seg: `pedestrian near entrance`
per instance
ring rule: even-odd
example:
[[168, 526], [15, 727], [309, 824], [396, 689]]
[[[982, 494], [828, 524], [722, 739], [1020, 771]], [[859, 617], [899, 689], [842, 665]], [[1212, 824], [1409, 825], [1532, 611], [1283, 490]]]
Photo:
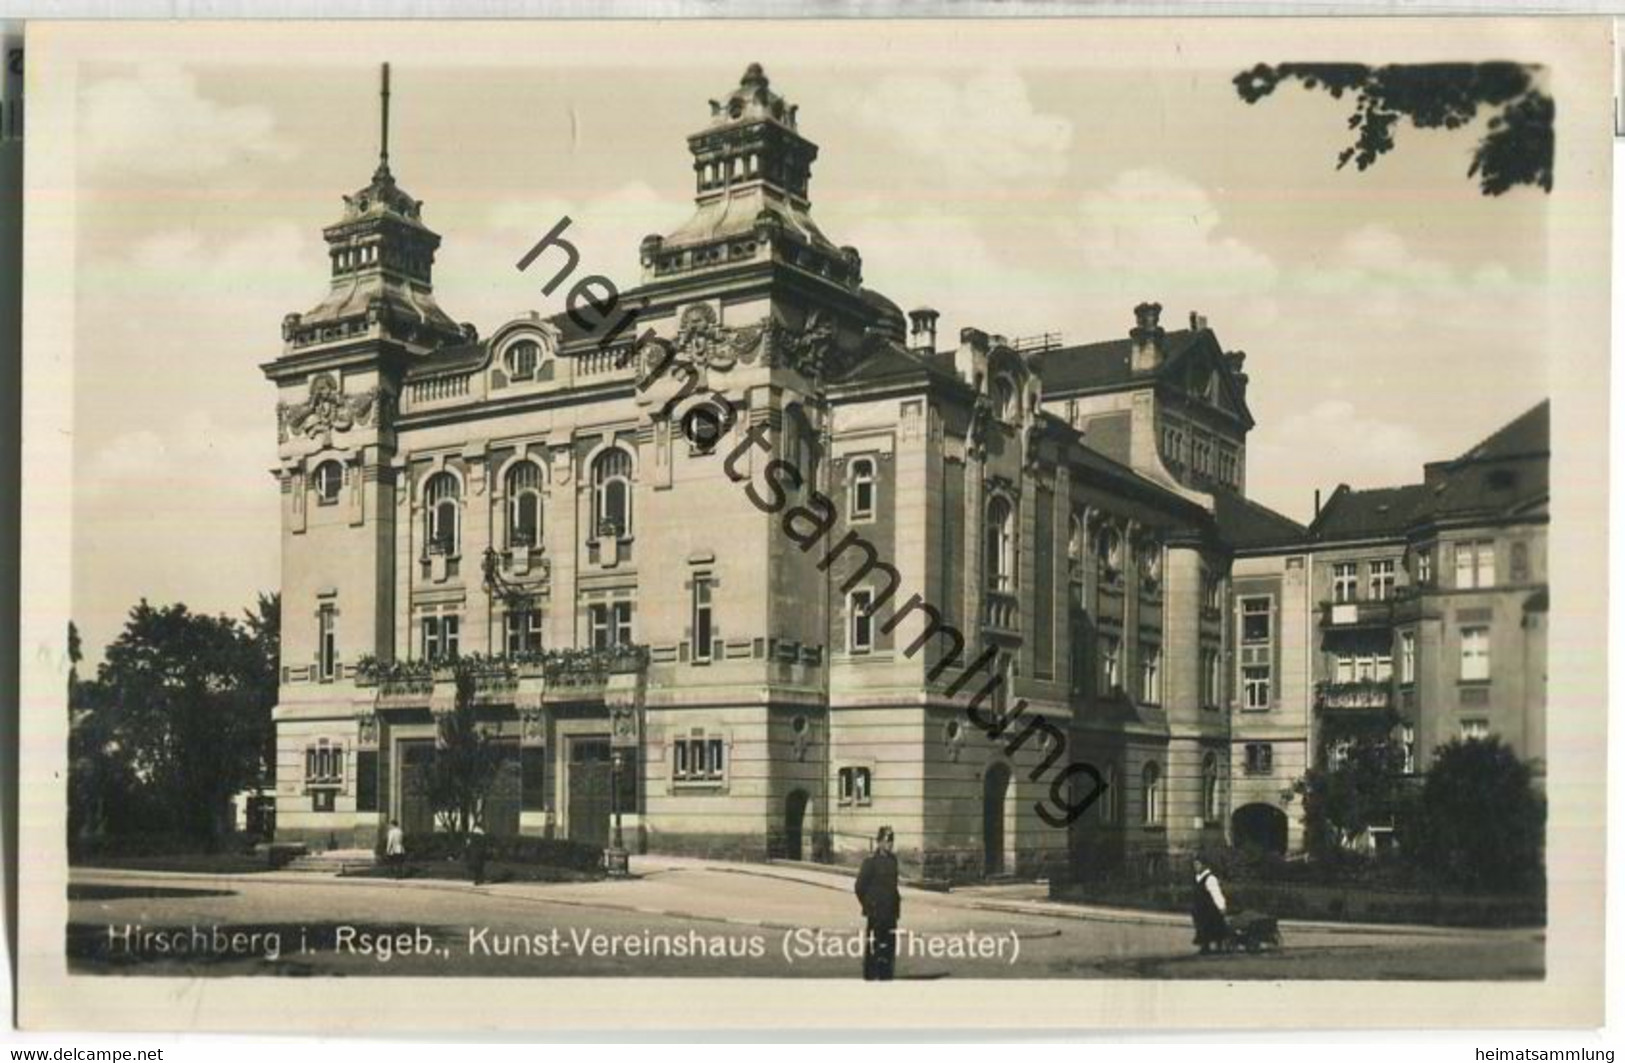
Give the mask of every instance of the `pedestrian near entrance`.
[[481, 826], [476, 823], [469, 832], [466, 843], [466, 863], [473, 885], [480, 885], [484, 883], [487, 854], [487, 838]]
[[901, 900], [898, 884], [898, 869], [894, 851], [894, 833], [890, 825], [879, 828], [874, 850], [861, 865], [855, 888], [866, 923], [864, 946], [863, 976], [866, 981], [887, 981], [894, 977], [897, 926], [900, 920]]
[[1228, 938], [1228, 928], [1226, 916], [1226, 900], [1217, 877], [1204, 860], [1197, 858], [1193, 862], [1195, 876], [1193, 885], [1192, 916], [1195, 927], [1195, 943], [1204, 955], [1222, 946]]
[[386, 836], [385, 851], [386, 859], [395, 877], [400, 879], [404, 872], [406, 853], [404, 842], [404, 833], [397, 820], [391, 820]]

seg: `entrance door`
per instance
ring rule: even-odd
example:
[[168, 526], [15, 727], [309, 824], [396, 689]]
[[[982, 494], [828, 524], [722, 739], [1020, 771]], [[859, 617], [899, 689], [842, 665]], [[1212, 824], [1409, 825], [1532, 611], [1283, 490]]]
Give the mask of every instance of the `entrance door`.
[[785, 859], [799, 861], [803, 859], [803, 833], [805, 814], [809, 798], [807, 791], [798, 789], [789, 794], [786, 802], [784, 836]]
[[984, 857], [985, 875], [992, 876], [1002, 874], [1005, 869], [1005, 807], [1010, 778], [1010, 770], [1005, 764], [992, 764], [984, 774], [983, 815]]
[[409, 835], [432, 833], [435, 827], [434, 811], [429, 795], [430, 776], [434, 759], [435, 745], [433, 739], [404, 741], [399, 744], [400, 766], [400, 819], [403, 830]]
[[519, 832], [521, 801], [521, 765], [518, 739], [506, 739], [497, 741], [496, 747], [501, 757], [501, 764], [484, 802], [484, 828], [487, 834], [495, 836], [516, 836]]
[[610, 836], [612, 767], [609, 738], [569, 738], [568, 796], [568, 836], [572, 840], [598, 846], [607, 846]]

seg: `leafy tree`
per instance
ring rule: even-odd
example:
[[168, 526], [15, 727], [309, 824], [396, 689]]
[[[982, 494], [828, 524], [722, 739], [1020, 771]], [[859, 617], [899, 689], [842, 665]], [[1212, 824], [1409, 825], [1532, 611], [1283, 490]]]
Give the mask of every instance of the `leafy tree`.
[[1454, 740], [1439, 748], [1429, 769], [1416, 810], [1401, 839], [1408, 854], [1419, 865], [1456, 885], [1475, 890], [1513, 890], [1539, 884], [1543, 873], [1545, 801], [1535, 788], [1530, 767], [1499, 739]]
[[1388, 731], [1373, 731], [1348, 738], [1336, 766], [1311, 768], [1293, 787], [1303, 800], [1307, 847], [1313, 856], [1336, 859], [1347, 853], [1357, 838], [1373, 826], [1389, 824], [1402, 809], [1407, 795], [1403, 749], [1389, 737]]
[[275, 663], [266, 659], [267, 644], [229, 618], [193, 614], [183, 603], [155, 609], [144, 600], [131, 610], [124, 631], [107, 649], [97, 680], [97, 726], [117, 749], [176, 830], [210, 843], [223, 831], [226, 802], [235, 791], [259, 781], [275, 695]]
[[1536, 82], [1541, 68], [1512, 62], [1478, 63], [1403, 64], [1374, 67], [1351, 63], [1310, 63], [1260, 64], [1235, 76], [1233, 82], [1241, 98], [1250, 105], [1272, 94], [1278, 85], [1296, 79], [1308, 90], [1323, 89], [1337, 99], [1354, 93], [1355, 109], [1347, 120], [1357, 139], [1337, 156], [1339, 170], [1352, 160], [1362, 172], [1395, 147], [1394, 129], [1404, 117], [1416, 128], [1457, 130], [1476, 120], [1482, 107], [1491, 113], [1486, 130], [1473, 154], [1467, 176], [1478, 178], [1483, 195], [1498, 196], [1517, 186], [1535, 185], [1549, 193], [1553, 187], [1554, 101]]
[[438, 742], [428, 781], [428, 798], [444, 829], [457, 834], [464, 834], [477, 824], [483, 826], [485, 802], [502, 766], [503, 750], [479, 723], [476, 702], [476, 663], [464, 658], [455, 663], [456, 700], [453, 711], [443, 714], [438, 721]]
[[[253, 610], [245, 610], [243, 625], [254, 651], [250, 669], [245, 678], [247, 686], [252, 690], [255, 701], [273, 708], [277, 701], [280, 675], [280, 592], [268, 594], [260, 592]], [[261, 743], [261, 759], [258, 782], [262, 785], [273, 784], [276, 755], [275, 731], [267, 715]]]

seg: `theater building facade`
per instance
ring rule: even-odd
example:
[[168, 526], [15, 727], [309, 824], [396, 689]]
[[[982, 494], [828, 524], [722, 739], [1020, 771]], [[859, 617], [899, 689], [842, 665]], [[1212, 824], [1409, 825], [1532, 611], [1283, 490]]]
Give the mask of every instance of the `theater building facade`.
[[644, 238], [640, 283], [621, 289], [578, 258], [565, 225], [526, 255], [526, 275], [552, 307], [480, 333], [440, 309], [431, 282], [439, 237], [395, 180], [387, 155], [329, 228], [330, 291], [313, 310], [284, 319], [282, 353], [262, 368], [277, 390], [282, 531], [283, 671], [277, 710], [277, 833], [286, 839], [371, 847], [390, 818], [412, 833], [437, 829], [429, 788], [440, 716], [456, 706], [455, 660], [474, 676], [476, 710], [504, 759], [483, 811], [486, 831], [607, 842], [614, 808], [633, 851], [850, 862], [867, 852], [878, 825], [893, 825], [906, 874], [946, 880], [1043, 873], [1059, 867], [1160, 869], [1172, 855], [1227, 842], [1238, 797], [1284, 806], [1282, 794], [1238, 790], [1238, 697], [1258, 698], [1258, 667], [1274, 667], [1273, 699], [1288, 696], [1280, 645], [1250, 641], [1231, 583], [1237, 556], [1262, 557], [1307, 529], [1245, 499], [1248, 375], [1200, 317], [1169, 331], [1155, 303], [1135, 307], [1126, 338], [1074, 348], [968, 330], [939, 341], [934, 311], [904, 312], [865, 283], [860, 251], [829, 240], [811, 217], [811, 170], [819, 149], [800, 132], [798, 112], [753, 64], [692, 137], [694, 214], [667, 235]]

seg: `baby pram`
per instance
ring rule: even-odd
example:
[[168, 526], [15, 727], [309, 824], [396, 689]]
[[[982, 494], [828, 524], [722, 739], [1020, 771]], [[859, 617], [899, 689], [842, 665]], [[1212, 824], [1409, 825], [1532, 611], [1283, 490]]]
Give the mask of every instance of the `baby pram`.
[[1279, 948], [1282, 943], [1277, 918], [1255, 912], [1239, 911], [1227, 917], [1227, 939], [1225, 943], [1227, 951], [1244, 951], [1257, 954], [1267, 948]]

